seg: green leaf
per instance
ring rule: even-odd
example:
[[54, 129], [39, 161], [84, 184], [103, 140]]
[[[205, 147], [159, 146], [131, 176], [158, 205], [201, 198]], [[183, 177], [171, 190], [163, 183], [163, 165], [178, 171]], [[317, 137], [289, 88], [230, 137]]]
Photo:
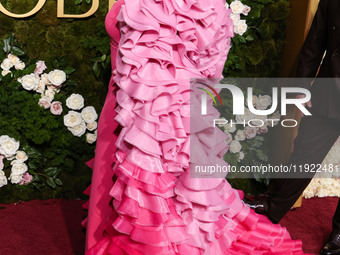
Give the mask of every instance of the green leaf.
[[[6, 58], [6, 55], [4, 51], [0, 50], [0, 59], [2, 59]], [[3, 48], [4, 47], [3, 43], [0, 43], [0, 48]]]
[[42, 155], [41, 154], [36, 148], [35, 150], [35, 148], [28, 145], [24, 145], [26, 146], [23, 146], [23, 150], [25, 151], [29, 158], [36, 158]]
[[59, 169], [56, 167], [50, 167], [46, 169], [43, 171], [47, 174], [54, 173]]
[[74, 72], [75, 70], [75, 69], [71, 67], [67, 67], [62, 70], [67, 74], [70, 74]]
[[246, 41], [244, 37], [243, 36], [239, 36], [238, 38], [241, 43], [246, 43]]
[[253, 41], [254, 39], [254, 37], [250, 35], [247, 35], [245, 39], [248, 41]]
[[17, 70], [14, 74], [14, 78], [16, 78], [16, 79], [23, 76], [24, 72], [23, 74], [23, 70]]
[[269, 161], [268, 156], [264, 154], [261, 150], [256, 150], [255, 153], [258, 159], [262, 161], [266, 161], [265, 162]]
[[30, 65], [26, 68], [24, 69], [23, 73], [25, 74], [29, 74], [33, 73], [36, 67], [36, 64], [31, 64], [33, 65]]
[[91, 3], [91, 0], [85, 0], [86, 3], [89, 4]]
[[37, 167], [34, 163], [30, 161], [28, 164], [28, 167], [33, 170], [37, 169]]
[[107, 56], [105, 54], [101, 57], [101, 61], [104, 62], [105, 61]]
[[101, 72], [100, 64], [97, 62], [95, 62], [93, 66], [93, 70], [96, 78], [98, 78]]
[[2, 80], [2, 84], [3, 82], [6, 86], [7, 85], [12, 81], [12, 77], [10, 72], [9, 74], [5, 75]]
[[50, 177], [46, 179], [48, 180], [46, 181], [49, 186], [54, 189], [56, 188], [56, 184], [53, 178]]
[[75, 5], [78, 5], [82, 3], [82, 0], [76, 0], [75, 3]]
[[15, 40], [15, 36], [14, 33], [11, 33], [10, 38], [9, 36], [9, 41], [10, 45], [13, 45]]
[[260, 136], [255, 136], [257, 137], [253, 138], [259, 141], [264, 141], [264, 137]]
[[55, 179], [55, 183], [60, 186], [64, 185], [63, 184], [61, 180], [59, 179]]
[[21, 56], [25, 55], [24, 51], [20, 48], [16, 46], [13, 46], [11, 49], [11, 53], [12, 53], [17, 56]]
[[4, 52], [8, 53], [9, 52], [11, 47], [10, 42], [10, 38], [7, 38], [3, 40], [4, 42], [4, 47], [3, 48]]

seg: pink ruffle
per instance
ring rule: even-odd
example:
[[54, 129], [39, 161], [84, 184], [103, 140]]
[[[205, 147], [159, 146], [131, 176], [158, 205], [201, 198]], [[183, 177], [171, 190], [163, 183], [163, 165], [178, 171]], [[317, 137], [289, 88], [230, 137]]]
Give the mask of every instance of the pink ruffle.
[[[190, 178], [190, 167], [202, 162], [226, 165], [222, 157], [229, 148], [223, 141], [226, 135], [218, 129], [210, 127], [208, 121], [193, 113], [192, 118], [197, 121], [190, 129], [190, 104], [199, 104], [199, 95], [191, 91], [190, 78], [221, 78], [222, 69], [230, 47], [230, 39], [233, 35], [233, 23], [223, 0], [125, 0], [117, 17], [121, 36], [118, 47], [114, 80], [118, 87], [117, 96], [116, 120], [122, 128], [116, 144], [114, 173], [117, 179], [111, 189], [112, 205], [116, 213], [111, 219], [105, 237], [87, 252], [88, 255], [108, 254], [149, 255], [190, 254], [194, 255], [249, 254], [303, 254], [300, 241], [292, 241], [285, 228], [272, 224], [266, 217], [256, 214], [242, 203], [242, 193], [233, 189], [225, 179]], [[219, 113], [211, 107], [207, 118], [215, 118]], [[193, 93], [197, 97], [190, 98]]]

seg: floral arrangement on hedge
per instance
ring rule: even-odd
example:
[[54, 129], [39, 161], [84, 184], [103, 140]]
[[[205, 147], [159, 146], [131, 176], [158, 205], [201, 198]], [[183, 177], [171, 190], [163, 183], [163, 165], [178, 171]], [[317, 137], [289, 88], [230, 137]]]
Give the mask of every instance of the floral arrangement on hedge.
[[55, 59], [53, 68], [49, 69], [43, 60], [36, 61], [28, 58], [12, 34], [0, 42], [0, 48], [4, 50], [0, 52], [0, 106], [0, 187], [10, 184], [23, 192], [29, 189], [56, 188], [63, 185], [66, 176], [64, 172], [76, 170], [80, 158], [83, 165], [92, 155], [96, 138], [96, 131], [98, 114], [93, 106], [85, 107], [84, 99], [80, 94], [72, 93], [72, 90], [77, 84], [68, 77], [76, 70], [68, 66], [64, 59]]
[[304, 198], [310, 198], [315, 196], [322, 197], [340, 197], [340, 139], [339, 137], [327, 155], [322, 164], [321, 169], [322, 169], [321, 173], [316, 173], [315, 177], [313, 178], [311, 182], [305, 190], [303, 194]]

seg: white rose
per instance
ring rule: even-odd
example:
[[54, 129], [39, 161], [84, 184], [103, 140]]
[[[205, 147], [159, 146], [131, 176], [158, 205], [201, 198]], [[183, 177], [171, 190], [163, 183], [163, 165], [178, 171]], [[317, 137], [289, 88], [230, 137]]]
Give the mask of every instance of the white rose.
[[76, 126], [72, 127], [68, 127], [68, 130], [71, 131], [74, 136], [76, 136], [81, 137], [86, 131], [86, 126], [84, 122], [82, 122], [82, 123]]
[[48, 74], [48, 78], [51, 83], [56, 86], [59, 86], [66, 81], [66, 76], [65, 72], [57, 69], [53, 71], [52, 71]]
[[238, 157], [238, 162], [242, 161], [243, 160], [245, 155], [244, 156], [244, 152], [240, 151]]
[[[9, 70], [2, 70], [1, 74], [3, 77], [12, 72]], [[11, 76], [12, 76], [12, 75], [11, 74]]]
[[36, 90], [38, 88], [40, 81], [39, 77], [34, 74], [28, 74], [30, 75], [26, 75], [21, 78], [18, 79], [18, 80], [22, 85], [23, 88], [27, 90]]
[[12, 184], [19, 184], [21, 181], [23, 177], [21, 176], [23, 175], [17, 175], [11, 174], [9, 178], [9, 180], [10, 180]]
[[8, 53], [8, 59], [10, 60], [13, 65], [14, 65], [18, 62], [21, 60], [17, 57], [17, 56], [10, 53], [9, 55]]
[[52, 90], [56, 93], [59, 93], [60, 92], [60, 88], [57, 87], [53, 85], [48, 85], [48, 88]]
[[234, 26], [240, 19], [240, 15], [238, 14], [231, 13], [230, 15], [231, 21], [232, 19]]
[[15, 160], [16, 157], [13, 158], [15, 159], [11, 161], [10, 164], [11, 165], [13, 166], [15, 164], [22, 163], [22, 162], [16, 159]]
[[234, 24], [234, 32], [237, 34], [242, 35], [247, 31], [248, 27], [245, 20], [239, 20], [235, 23]]
[[2, 68], [0, 69], [7, 70], [8, 70], [12, 68], [13, 66], [13, 64], [9, 58], [7, 58], [3, 60], [0, 66]]
[[225, 4], [226, 9], [229, 9], [229, 5], [230, 4], [226, 3]]
[[224, 125], [225, 132], [226, 131], [230, 133], [234, 133], [236, 130], [236, 125], [235, 124], [231, 125], [231, 123], [227, 123], [229, 124]]
[[38, 102], [38, 104], [42, 107], [44, 107], [44, 109], [48, 109], [49, 108], [51, 104], [49, 98], [43, 97], [41, 97]]
[[87, 123], [87, 128], [89, 131], [93, 131], [96, 130], [98, 125], [96, 121], [89, 123]]
[[21, 61], [18, 61], [15, 65], [15, 69], [18, 70], [24, 70], [25, 68], [25, 63]]
[[50, 84], [50, 81], [48, 77], [48, 74], [42, 74], [41, 77], [41, 81], [46, 85]]
[[74, 94], [74, 93], [66, 99], [66, 106], [71, 109], [74, 110], [79, 110], [83, 108], [84, 106], [84, 98], [79, 94]]
[[16, 154], [16, 158], [18, 161], [25, 162], [28, 158], [27, 154], [23, 151], [19, 150], [18, 150]]
[[248, 15], [248, 14], [251, 10], [251, 8], [249, 6], [245, 5], [244, 4], [244, 9], [242, 10], [242, 14], [246, 16]]
[[247, 139], [251, 139], [255, 137], [256, 137], [258, 128], [254, 127], [251, 127], [249, 126], [245, 128], [244, 131]]
[[93, 106], [89, 106], [87, 107], [86, 107], [82, 110], [81, 115], [83, 119], [86, 123], [91, 123], [95, 121], [96, 119], [97, 121], [98, 116], [94, 107]]
[[228, 145], [233, 141], [233, 137], [232, 136], [229, 132], [225, 131], [223, 132], [226, 134], [226, 138], [225, 141], [227, 145], [228, 143]]
[[242, 146], [239, 141], [233, 140], [230, 145], [230, 152], [233, 153], [239, 153], [241, 151], [242, 147]]
[[64, 116], [64, 125], [71, 128], [75, 127], [81, 124], [82, 124], [82, 118], [80, 113], [73, 111], [69, 111], [67, 115]]
[[4, 172], [2, 171], [0, 171], [0, 188], [6, 185], [7, 185], [7, 179]]
[[46, 85], [40, 80], [38, 87], [35, 89], [36, 92], [42, 94], [44, 93]]
[[55, 94], [55, 91], [50, 88], [48, 88], [48, 89], [44, 91], [43, 96], [44, 97], [50, 101], [48, 102], [52, 102], [54, 98]]
[[268, 108], [268, 106], [270, 106], [272, 102], [271, 97], [267, 95], [262, 96], [261, 94], [258, 98], [256, 105], [256, 108], [260, 110], [264, 110]]
[[235, 1], [233, 1], [230, 5], [230, 7], [233, 13], [237, 14], [241, 14], [245, 7], [242, 3], [241, 1], [237, 0]]
[[251, 112], [248, 108], [245, 108], [244, 115], [236, 115], [236, 118], [235, 118], [238, 123], [243, 123], [244, 120], [246, 124], [247, 123], [249, 122], [247, 121], [254, 119], [255, 117], [256, 116], [252, 113]]
[[11, 170], [11, 176], [12, 174], [15, 175], [21, 175], [25, 173], [28, 169], [27, 165], [25, 163], [21, 162], [16, 162], [18, 163], [13, 164]]
[[245, 132], [242, 130], [238, 130], [235, 136], [235, 140], [240, 141], [244, 141], [246, 138]]
[[16, 140], [7, 136], [8, 135], [2, 135], [4, 136], [0, 136], [0, 154], [4, 155], [7, 158], [14, 156], [19, 148], [20, 144], [20, 143], [16, 141]]
[[97, 140], [97, 136], [95, 134], [87, 133], [86, 136], [86, 142], [90, 144], [92, 144]]
[[[255, 106], [258, 100], [258, 97], [255, 95], [253, 95], [252, 98], [252, 102], [253, 106]], [[248, 99], [250, 98], [247, 98], [246, 103], [246, 104], [249, 108]]]

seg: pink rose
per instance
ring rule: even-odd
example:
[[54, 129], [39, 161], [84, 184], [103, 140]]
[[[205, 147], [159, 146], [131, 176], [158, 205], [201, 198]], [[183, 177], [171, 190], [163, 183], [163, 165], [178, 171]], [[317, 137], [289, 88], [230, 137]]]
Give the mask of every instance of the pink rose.
[[31, 182], [33, 178], [32, 175], [30, 175], [27, 171], [22, 177], [22, 179], [20, 183], [18, 184], [20, 185], [27, 184]]
[[4, 167], [4, 163], [3, 162], [4, 156], [2, 155], [0, 155], [0, 169], [1, 171]]
[[261, 134], [269, 132], [268, 131], [268, 127], [263, 127], [265, 128], [261, 128], [258, 130], [258, 134]]
[[259, 129], [255, 127], [251, 127], [249, 126], [245, 128], [244, 131], [247, 139], [251, 139], [255, 137], [257, 134], [257, 130]]
[[244, 4], [244, 9], [242, 10], [242, 14], [246, 16], [247, 16], [251, 9], [249, 6], [245, 5]]
[[48, 67], [46, 66], [44, 61], [41, 60], [36, 63], [36, 67], [34, 71], [34, 74], [39, 75], [43, 73], [43, 71]]
[[51, 113], [54, 115], [59, 115], [63, 112], [62, 103], [58, 101], [55, 101], [51, 104], [50, 109]]
[[43, 97], [39, 100], [38, 104], [43, 107], [45, 108], [43, 109], [47, 109], [49, 108], [51, 104], [49, 100], [47, 98]]

